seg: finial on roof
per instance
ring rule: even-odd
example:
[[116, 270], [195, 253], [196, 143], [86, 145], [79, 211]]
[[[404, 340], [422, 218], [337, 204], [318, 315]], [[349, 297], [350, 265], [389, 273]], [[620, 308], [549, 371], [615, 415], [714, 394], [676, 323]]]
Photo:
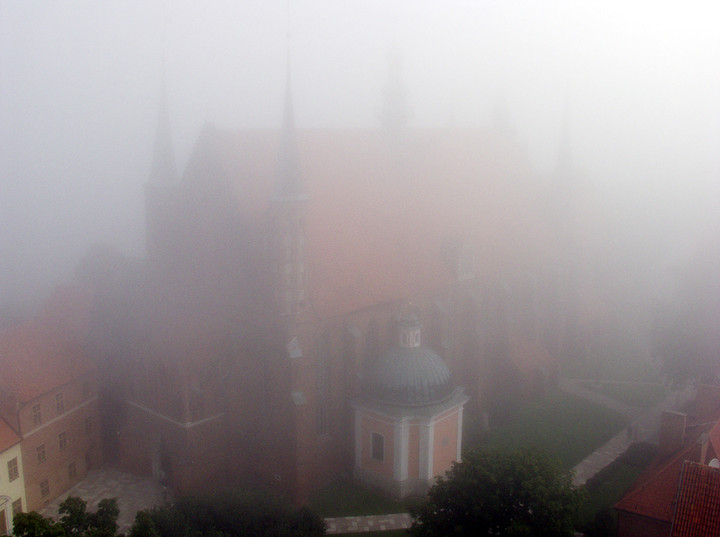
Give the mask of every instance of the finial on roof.
[[501, 89], [497, 93], [492, 113], [492, 127], [497, 134], [510, 137], [513, 134], [510, 120], [510, 115], [505, 91]]
[[283, 120], [282, 124], [278, 162], [276, 197], [282, 199], [296, 199], [305, 197], [302, 181], [302, 177], [298, 159], [293, 106], [291, 90], [291, 78], [290, 55], [289, 48], [286, 65], [286, 85]]
[[559, 180], [564, 181], [570, 181], [572, 174], [572, 161], [569, 124], [569, 110], [568, 97], [566, 93], [563, 109], [563, 115], [560, 135], [556, 173]]
[[158, 120], [151, 171], [150, 181], [156, 183], [174, 183], [177, 178], [177, 173], [173, 148], [167, 99], [165, 64], [164, 58], [161, 69], [161, 82]]
[[399, 130], [406, 127], [412, 115], [407, 104], [406, 92], [402, 77], [401, 69], [402, 65], [400, 51], [396, 41], [393, 41], [387, 54], [388, 62], [388, 77], [385, 85], [383, 89], [383, 103], [378, 116], [383, 127], [389, 130]]

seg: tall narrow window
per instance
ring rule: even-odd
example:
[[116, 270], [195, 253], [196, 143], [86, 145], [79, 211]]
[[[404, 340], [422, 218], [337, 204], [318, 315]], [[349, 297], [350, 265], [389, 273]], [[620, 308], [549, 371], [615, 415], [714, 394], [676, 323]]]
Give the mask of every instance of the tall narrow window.
[[371, 458], [378, 461], [384, 461], [384, 438], [381, 434], [373, 432], [371, 436]]
[[13, 516], [18, 514], [22, 512], [22, 500], [23, 499], [19, 498], [12, 502], [12, 510]]
[[76, 478], [77, 474], [77, 467], [76, 462], [70, 462], [68, 466], [68, 476], [70, 480], [72, 480]]
[[86, 436], [91, 434], [93, 429], [93, 425], [92, 416], [88, 416], [85, 420], [85, 432]]
[[60, 413], [64, 412], [65, 407], [64, 406], [64, 398], [62, 393], [58, 393], [55, 397], [57, 414], [62, 414]]
[[18, 466], [17, 457], [15, 457], [7, 462], [8, 472], [8, 480], [11, 482], [19, 477], [19, 470]]
[[49, 481], [46, 479], [42, 481], [40, 485], [41, 489], [41, 494], [42, 498], [47, 498], [50, 494], [50, 492]]
[[46, 453], [45, 444], [42, 444], [36, 448], [36, 454], [38, 463], [41, 464], [45, 462], [46, 460]]
[[42, 423], [42, 412], [40, 403], [35, 405], [33, 405], [32, 410], [32, 414], [33, 422], [36, 426]]
[[65, 432], [61, 432], [58, 437], [58, 446], [60, 451], [64, 451], [66, 449], [67, 445], [67, 433]]

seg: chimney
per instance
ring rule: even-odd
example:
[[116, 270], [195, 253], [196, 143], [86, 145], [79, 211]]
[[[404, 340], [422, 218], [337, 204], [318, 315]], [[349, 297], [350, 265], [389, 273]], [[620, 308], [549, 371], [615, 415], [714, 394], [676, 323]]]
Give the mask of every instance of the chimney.
[[687, 414], [666, 410], [662, 412], [660, 420], [659, 445], [659, 455], [667, 455], [679, 449], [683, 444], [685, 433]]

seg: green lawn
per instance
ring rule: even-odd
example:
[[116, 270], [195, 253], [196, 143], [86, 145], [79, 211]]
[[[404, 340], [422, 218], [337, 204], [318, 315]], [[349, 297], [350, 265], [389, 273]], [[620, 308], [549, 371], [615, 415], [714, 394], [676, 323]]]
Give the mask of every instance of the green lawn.
[[627, 419], [615, 412], [562, 392], [556, 391], [535, 402], [530, 403], [520, 409], [505, 423], [485, 433], [478, 432], [479, 423], [470, 415], [465, 423], [465, 448], [484, 447], [496, 449], [530, 446], [543, 450], [560, 459], [566, 467], [572, 467], [612, 437], [628, 423]]
[[311, 496], [309, 503], [309, 507], [323, 517], [355, 516], [362, 515], [376, 515], [403, 512], [408, 511], [405, 503], [397, 501], [378, 493], [363, 488], [347, 480], [338, 480], [323, 488]]

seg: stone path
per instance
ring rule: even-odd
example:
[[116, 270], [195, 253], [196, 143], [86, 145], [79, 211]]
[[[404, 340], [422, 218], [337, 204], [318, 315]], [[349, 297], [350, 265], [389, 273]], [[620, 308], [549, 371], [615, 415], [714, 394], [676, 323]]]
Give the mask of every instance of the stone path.
[[410, 527], [412, 523], [412, 517], [407, 513], [398, 513], [386, 515], [326, 518], [327, 534], [339, 534], [402, 529], [406, 529]]
[[585, 398], [606, 407], [617, 411], [630, 418], [632, 423], [574, 467], [575, 475], [573, 484], [579, 487], [601, 470], [610, 464], [634, 442], [657, 442], [657, 436], [659, 428], [660, 416], [664, 409], [677, 410], [694, 397], [695, 392], [693, 388], [687, 387], [683, 391], [670, 393], [665, 399], [653, 407], [645, 409], [625, 405], [591, 390], [583, 388], [575, 381], [568, 379], [561, 379], [559, 386], [563, 391]]
[[164, 504], [166, 500], [166, 492], [160, 484], [150, 478], [133, 475], [110, 469], [101, 469], [89, 472], [87, 476], [66, 492], [49, 504], [40, 512], [43, 516], [58, 517], [57, 509], [67, 496], [78, 496], [87, 502], [87, 511], [95, 511], [100, 500], [107, 498], [117, 498], [120, 511], [118, 519], [119, 533], [127, 533], [133, 522], [137, 511]]

